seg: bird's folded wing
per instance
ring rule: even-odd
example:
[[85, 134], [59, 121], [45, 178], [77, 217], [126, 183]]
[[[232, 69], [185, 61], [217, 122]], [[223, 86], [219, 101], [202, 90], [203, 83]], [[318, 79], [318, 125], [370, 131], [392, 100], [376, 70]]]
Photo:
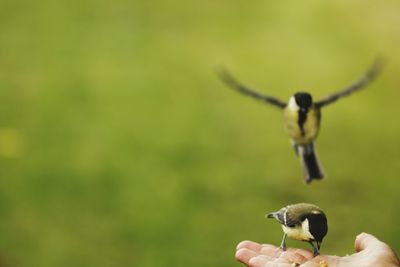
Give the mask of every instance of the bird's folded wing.
[[288, 227], [292, 227], [296, 226], [300, 224], [300, 222], [298, 218], [294, 218], [288, 211], [287, 207], [285, 207], [278, 211], [270, 214], [273, 216], [268, 216], [269, 218], [274, 217], [277, 221], [283, 225]]

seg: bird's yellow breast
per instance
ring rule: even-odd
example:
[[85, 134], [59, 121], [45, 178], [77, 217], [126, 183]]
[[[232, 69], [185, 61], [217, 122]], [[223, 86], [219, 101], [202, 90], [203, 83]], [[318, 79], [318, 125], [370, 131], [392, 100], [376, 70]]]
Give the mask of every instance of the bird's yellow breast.
[[298, 145], [305, 145], [310, 143], [314, 141], [318, 134], [319, 128], [319, 119], [320, 117], [319, 110], [313, 107], [310, 108], [306, 114], [306, 119], [303, 125], [303, 132], [301, 129], [299, 123], [299, 113], [297, 108], [293, 108], [289, 107], [285, 108], [284, 113], [285, 126], [291, 139]]
[[309, 231], [309, 223], [307, 219], [302, 223], [302, 224], [296, 227], [289, 227], [282, 225], [283, 230], [287, 235], [289, 237], [296, 240], [305, 241], [313, 240], [314, 239], [310, 232]]

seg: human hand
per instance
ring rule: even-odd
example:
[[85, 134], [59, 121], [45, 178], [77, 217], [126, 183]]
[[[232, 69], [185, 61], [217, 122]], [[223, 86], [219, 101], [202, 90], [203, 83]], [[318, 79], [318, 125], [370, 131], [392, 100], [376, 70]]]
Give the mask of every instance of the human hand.
[[290, 267], [294, 266], [309, 267], [385, 267], [400, 267], [399, 259], [390, 247], [370, 234], [362, 233], [356, 237], [355, 244], [356, 253], [349, 256], [342, 257], [326, 255], [321, 255], [314, 257], [311, 251], [300, 249], [289, 248], [284, 252], [278, 247], [266, 244], [262, 245], [251, 241], [244, 241], [238, 244], [235, 257], [239, 261], [250, 267]]

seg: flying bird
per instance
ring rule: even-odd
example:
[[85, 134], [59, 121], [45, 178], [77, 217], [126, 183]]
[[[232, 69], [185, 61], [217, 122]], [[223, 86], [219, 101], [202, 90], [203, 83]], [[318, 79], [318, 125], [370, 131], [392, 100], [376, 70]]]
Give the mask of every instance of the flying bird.
[[313, 256], [318, 256], [322, 241], [328, 231], [328, 227], [327, 218], [324, 212], [320, 208], [315, 205], [306, 203], [299, 203], [297, 204], [289, 205], [276, 212], [267, 213], [266, 218], [274, 218], [281, 224], [284, 234], [280, 247], [284, 250], [286, 250], [286, 238], [289, 237], [295, 240], [309, 242], [313, 249]]
[[235, 79], [227, 70], [223, 69], [219, 70], [218, 74], [222, 81], [232, 88], [240, 93], [274, 106], [283, 110], [285, 125], [296, 154], [300, 159], [304, 174], [304, 181], [308, 184], [314, 179], [318, 180], [324, 178], [324, 172], [314, 148], [314, 144], [320, 128], [321, 110], [324, 107], [335, 102], [341, 98], [349, 95], [366, 87], [372, 81], [376, 78], [381, 71], [383, 66], [383, 59], [377, 58], [367, 72], [354, 82], [345, 88], [318, 101], [314, 101], [310, 93], [301, 91], [294, 94], [287, 103], [275, 97], [263, 94], [244, 85]]

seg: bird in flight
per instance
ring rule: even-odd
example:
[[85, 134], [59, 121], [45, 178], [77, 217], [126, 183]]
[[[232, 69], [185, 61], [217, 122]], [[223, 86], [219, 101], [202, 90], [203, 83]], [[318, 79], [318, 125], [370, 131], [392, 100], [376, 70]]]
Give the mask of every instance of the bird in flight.
[[274, 106], [282, 110], [284, 115], [284, 120], [286, 128], [297, 156], [299, 156], [303, 169], [305, 182], [308, 184], [315, 179], [319, 180], [324, 177], [324, 173], [314, 148], [314, 143], [319, 131], [321, 115], [321, 108], [333, 103], [340, 99], [364, 88], [372, 81], [376, 78], [381, 71], [383, 66], [383, 59], [377, 58], [369, 69], [357, 80], [348, 86], [337, 92], [315, 102], [309, 92], [297, 92], [290, 98], [288, 103], [269, 95], [263, 94], [244, 85], [238, 81], [225, 69], [220, 69], [218, 72], [220, 79], [231, 88], [240, 93]]

